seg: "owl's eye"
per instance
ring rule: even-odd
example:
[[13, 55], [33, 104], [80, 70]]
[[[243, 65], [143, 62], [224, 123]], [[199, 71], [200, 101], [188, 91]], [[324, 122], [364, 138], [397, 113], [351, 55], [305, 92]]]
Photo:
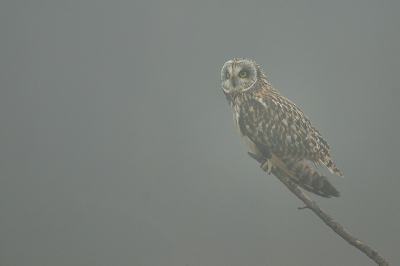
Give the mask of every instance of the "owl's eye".
[[239, 75], [241, 78], [245, 78], [247, 75], [247, 71], [243, 70], [242, 69], [239, 73]]
[[230, 79], [230, 73], [228, 71], [226, 74], [226, 78], [229, 79]]

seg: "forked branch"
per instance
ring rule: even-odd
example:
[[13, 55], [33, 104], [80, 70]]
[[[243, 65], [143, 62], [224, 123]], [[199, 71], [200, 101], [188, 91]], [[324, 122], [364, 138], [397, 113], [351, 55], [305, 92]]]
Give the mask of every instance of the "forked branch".
[[[348, 232], [337, 222], [331, 217], [323, 211], [320, 207], [298, 188], [298, 186], [289, 179], [284, 172], [277, 167], [271, 171], [287, 188], [301, 200], [306, 204], [306, 208], [310, 209], [319, 217], [336, 233], [349, 243], [367, 255], [371, 259], [381, 266], [389, 266], [390, 264], [374, 250], [365, 244]], [[249, 155], [263, 165], [267, 162], [267, 158], [260, 158], [251, 153], [248, 153]]]

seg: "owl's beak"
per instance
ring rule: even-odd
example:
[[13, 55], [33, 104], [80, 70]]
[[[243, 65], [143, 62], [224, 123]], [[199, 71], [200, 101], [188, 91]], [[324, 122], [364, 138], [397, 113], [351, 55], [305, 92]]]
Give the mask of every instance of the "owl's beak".
[[236, 87], [237, 83], [237, 79], [234, 77], [231, 78], [231, 83], [234, 88]]

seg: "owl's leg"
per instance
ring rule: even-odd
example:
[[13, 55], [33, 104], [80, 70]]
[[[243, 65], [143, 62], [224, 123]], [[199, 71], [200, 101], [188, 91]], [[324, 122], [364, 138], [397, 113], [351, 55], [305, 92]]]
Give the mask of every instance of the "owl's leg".
[[265, 171], [268, 172], [269, 176], [271, 174], [272, 170], [275, 170], [275, 166], [269, 158], [266, 163], [260, 167]]
[[274, 167], [276, 167], [272, 162], [271, 160], [266, 158], [265, 156], [259, 155], [254, 154], [250, 152], [248, 152], [248, 156], [249, 155], [256, 160], [260, 162], [260, 160], [264, 161], [265, 160], [267, 161], [260, 167], [266, 172], [268, 172], [268, 174], [271, 174], [272, 170], [273, 170], [277, 169]]

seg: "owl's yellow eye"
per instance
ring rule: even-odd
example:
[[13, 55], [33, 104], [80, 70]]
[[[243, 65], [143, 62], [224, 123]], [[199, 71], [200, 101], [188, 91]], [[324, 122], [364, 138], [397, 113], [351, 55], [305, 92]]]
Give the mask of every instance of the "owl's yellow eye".
[[230, 72], [226, 73], [226, 78], [229, 79], [230, 77], [230, 73], [228, 73]]
[[247, 72], [244, 70], [243, 70], [239, 72], [239, 76], [242, 78], [245, 78], [247, 76]]

